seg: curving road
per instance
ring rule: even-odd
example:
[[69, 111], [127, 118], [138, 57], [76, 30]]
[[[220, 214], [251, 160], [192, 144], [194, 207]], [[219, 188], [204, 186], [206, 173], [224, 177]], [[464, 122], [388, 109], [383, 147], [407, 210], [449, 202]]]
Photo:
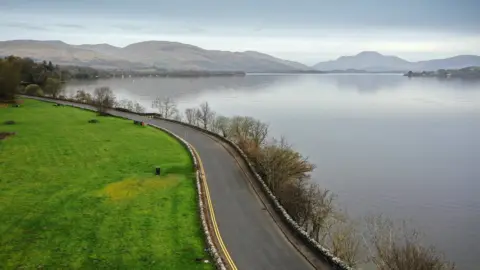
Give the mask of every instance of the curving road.
[[[180, 124], [158, 119], [149, 119], [133, 114], [116, 111], [110, 111], [115, 115], [135, 120], [139, 120], [166, 128], [183, 138], [195, 147], [203, 163], [219, 230], [226, 247], [238, 269], [253, 270], [261, 269], [292, 270], [315, 269], [287, 239], [264, 206], [250, 184], [246, 175], [236, 160], [221, 143], [201, 131]], [[61, 101], [56, 102], [90, 109], [91, 106]]]

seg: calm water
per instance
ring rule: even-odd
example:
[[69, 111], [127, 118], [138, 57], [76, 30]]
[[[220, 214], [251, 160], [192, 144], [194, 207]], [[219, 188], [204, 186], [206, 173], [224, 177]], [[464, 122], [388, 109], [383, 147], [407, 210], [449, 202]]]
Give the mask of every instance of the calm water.
[[149, 108], [153, 98], [169, 96], [176, 99], [181, 109], [197, 105], [207, 100], [215, 111], [228, 116], [237, 115], [248, 115], [270, 123], [272, 134], [276, 136], [285, 135], [295, 148], [317, 165], [312, 178], [337, 194], [339, 202], [353, 217], [373, 213], [384, 213], [391, 217], [412, 220], [413, 224], [425, 232], [430, 242], [446, 253], [447, 257], [455, 261], [460, 269], [479, 269], [480, 241], [480, 82], [456, 81], [443, 81], [419, 78], [411, 79], [396, 75], [248, 75], [243, 78], [157, 79], [123, 79], [99, 81], [69, 85], [67, 91], [73, 92], [79, 89], [91, 90], [99, 86], [110, 86], [119, 98], [126, 98], [138, 101]]

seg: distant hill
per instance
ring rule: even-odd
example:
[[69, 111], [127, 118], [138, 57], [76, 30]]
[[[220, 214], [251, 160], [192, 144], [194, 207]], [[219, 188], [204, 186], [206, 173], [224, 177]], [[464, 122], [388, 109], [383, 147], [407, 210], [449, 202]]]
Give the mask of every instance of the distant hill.
[[389, 56], [383, 55], [377, 52], [370, 51], [366, 51], [353, 56], [344, 56], [340, 57], [336, 60], [321, 62], [313, 66], [313, 68], [323, 71], [340, 70], [346, 70], [351, 69], [375, 72], [388, 71], [432, 71], [440, 69], [458, 69], [471, 66], [480, 66], [480, 56], [472, 55], [462, 55], [449, 58], [415, 62], [411, 62], [395, 56]]
[[50, 61], [62, 65], [75, 65], [109, 69], [143, 69], [155, 67], [160, 69], [177, 70], [233, 71], [258, 72], [267, 72], [303, 71], [313, 69], [300, 63], [285, 60], [257, 52], [235, 52], [212, 50], [207, 50], [191, 45], [176, 42], [158, 41], [148, 41], [131, 44], [123, 48], [105, 44], [94, 44], [72, 45], [59, 41], [13, 40], [0, 42], [0, 56], [12, 55]]
[[418, 66], [417, 70], [434, 71], [440, 69], [459, 69], [476, 66], [480, 66], [480, 56], [474, 55], [461, 55], [453, 57], [444, 59], [440, 59], [425, 61], [415, 62]]

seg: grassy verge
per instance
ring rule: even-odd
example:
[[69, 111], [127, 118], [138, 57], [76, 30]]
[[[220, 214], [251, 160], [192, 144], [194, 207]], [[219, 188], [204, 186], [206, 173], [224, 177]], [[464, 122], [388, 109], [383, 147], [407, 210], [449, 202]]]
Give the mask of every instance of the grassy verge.
[[[0, 131], [13, 131], [17, 133], [0, 141], [0, 264], [2, 268], [93, 269], [213, 269], [210, 264], [197, 263], [194, 259], [206, 257], [197, 209], [194, 178], [191, 161], [186, 150], [172, 137], [156, 129], [137, 126], [128, 121], [111, 117], [98, 117], [99, 123], [92, 124], [87, 121], [96, 117], [94, 113], [68, 107], [55, 107], [51, 104], [27, 99], [20, 108], [0, 108]], [[155, 165], [161, 165], [163, 176], [155, 177], [153, 173]], [[6, 120], [15, 120], [15, 125], [3, 125]]]

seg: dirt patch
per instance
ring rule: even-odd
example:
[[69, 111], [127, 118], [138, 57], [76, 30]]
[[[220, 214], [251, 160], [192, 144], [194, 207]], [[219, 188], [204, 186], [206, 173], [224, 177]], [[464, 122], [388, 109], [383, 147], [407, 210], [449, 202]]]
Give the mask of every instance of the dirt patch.
[[7, 108], [12, 106], [15, 105], [23, 104], [25, 102], [22, 100], [1, 100], [0, 103], [0, 108]]
[[162, 189], [171, 187], [178, 183], [179, 183], [179, 177], [175, 175], [168, 175], [168, 176], [144, 178], [139, 179], [131, 178], [109, 184], [101, 191], [101, 194], [108, 197], [112, 201], [120, 201], [124, 200], [133, 199], [139, 195]]
[[0, 132], [0, 140], [6, 139], [6, 138], [10, 136], [13, 136], [17, 133], [13, 132]]

